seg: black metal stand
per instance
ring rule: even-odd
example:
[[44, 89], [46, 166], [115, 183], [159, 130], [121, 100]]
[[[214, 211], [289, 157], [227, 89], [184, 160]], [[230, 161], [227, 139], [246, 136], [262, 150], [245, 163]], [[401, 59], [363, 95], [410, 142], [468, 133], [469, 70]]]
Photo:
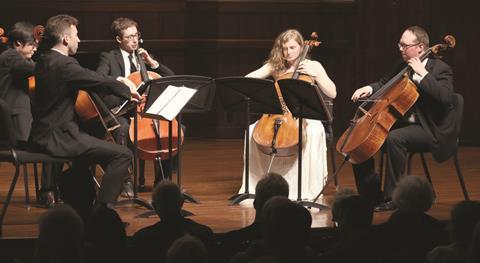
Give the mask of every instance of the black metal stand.
[[[190, 99], [177, 116], [178, 127], [177, 128], [178, 135], [177, 152], [178, 163], [177, 172], [177, 184], [182, 190], [182, 194], [184, 199], [192, 203], [198, 204], [201, 202], [182, 189], [181, 185], [182, 167], [182, 146], [181, 139], [182, 113], [201, 113], [210, 110], [213, 100], [215, 90], [216, 89], [212, 78], [202, 76], [182, 75], [176, 75], [155, 80], [150, 83], [150, 87], [148, 91], [147, 101], [142, 115], [156, 119], [164, 119], [158, 115], [147, 114], [146, 112], [153, 103], [169, 85], [178, 86], [183, 86], [197, 90], [196, 91], [195, 95]], [[174, 169], [173, 154], [173, 140], [171, 136], [173, 129], [171, 120], [169, 123], [169, 159], [170, 171], [172, 174]], [[165, 177], [171, 178], [171, 174]]]
[[302, 140], [303, 132], [303, 119], [302, 115], [303, 111], [303, 107], [301, 103], [300, 105], [299, 124], [298, 139], [299, 143], [298, 144], [298, 160], [297, 165], [298, 169], [297, 194], [297, 198], [296, 203], [297, 203], [303, 206], [310, 207], [315, 207], [321, 210], [328, 209], [328, 207], [324, 205], [316, 203], [316, 200], [312, 202], [312, 201], [303, 200], [302, 197], [302, 174], [303, 158], [302, 160], [303, 144]]
[[228, 199], [231, 200], [231, 205], [233, 205], [238, 204], [244, 200], [249, 199], [254, 199], [255, 195], [250, 193], [249, 190], [249, 164], [250, 142], [250, 131], [249, 127], [250, 123], [250, 98], [246, 97], [245, 96], [246, 111], [245, 109], [246, 120], [246, 124], [245, 128], [246, 132], [245, 139], [245, 151], [244, 155], [245, 163], [245, 177], [244, 181], [245, 185], [245, 189], [244, 193], [238, 194], [236, 194]]
[[331, 121], [331, 117], [330, 113], [327, 109], [325, 104], [317, 87], [307, 82], [294, 79], [284, 79], [277, 82], [280, 88], [286, 103], [293, 116], [299, 118], [299, 127], [298, 138], [299, 142], [298, 147], [298, 190], [296, 202], [302, 206], [311, 207], [315, 207], [321, 210], [329, 208], [324, 205], [314, 202], [317, 200], [311, 201], [302, 200], [301, 192], [302, 188], [301, 186], [302, 182], [302, 160], [303, 144], [302, 140], [303, 136], [303, 118], [306, 117], [312, 119]]
[[[181, 142], [181, 136], [178, 136], [177, 139], [177, 165], [178, 163], [177, 172], [177, 185], [181, 188], [182, 182], [181, 184], [182, 164], [182, 150], [183, 146]], [[192, 203], [199, 204], [200, 202], [195, 198], [187, 192], [182, 189], [182, 194], [184, 199]], [[178, 126], [177, 127], [177, 133], [181, 135], [182, 127], [181, 129], [182, 118], [182, 114], [181, 111], [177, 117]], [[171, 162], [172, 171], [173, 169], [173, 162]], [[173, 158], [169, 159], [173, 161]]]
[[138, 143], [138, 121], [137, 114], [134, 114], [134, 138], [133, 161], [133, 193], [134, 193], [133, 197], [126, 199], [121, 200], [115, 205], [119, 206], [129, 204], [133, 204], [140, 205], [148, 209], [152, 210], [154, 209], [150, 202], [147, 201], [138, 197], [138, 186], [137, 188], [138, 182], [138, 149], [137, 151]]
[[245, 174], [244, 179], [245, 189], [244, 193], [237, 194], [229, 198], [232, 205], [238, 204], [244, 200], [249, 199], [254, 199], [256, 195], [249, 193], [249, 173], [250, 165], [249, 161], [250, 145], [250, 132], [249, 128], [250, 122], [250, 113], [262, 113], [281, 114], [282, 110], [275, 90], [273, 81], [269, 80], [243, 77], [226, 77], [216, 79], [216, 84], [219, 89], [223, 106], [226, 111], [233, 112], [245, 112], [246, 121], [245, 128], [246, 132], [245, 145]]
[[[314, 199], [313, 202], [316, 202], [326, 189], [333, 177], [333, 179], [336, 187], [338, 183], [338, 174], [344, 165], [349, 159], [350, 157], [347, 155], [345, 155], [344, 159], [340, 165], [338, 169], [337, 170], [335, 166], [334, 169], [334, 173], [332, 176], [328, 176], [327, 180], [325, 184], [321, 190], [318, 194]], [[349, 131], [347, 135], [347, 138], [349, 138], [352, 130], [354, 126], [355, 122], [353, 121], [354, 120], [350, 121], [350, 126]], [[343, 145], [341, 147], [343, 150], [344, 145]], [[345, 139], [344, 143], [345, 145], [346, 140]], [[382, 172], [382, 167], [381, 170]]]

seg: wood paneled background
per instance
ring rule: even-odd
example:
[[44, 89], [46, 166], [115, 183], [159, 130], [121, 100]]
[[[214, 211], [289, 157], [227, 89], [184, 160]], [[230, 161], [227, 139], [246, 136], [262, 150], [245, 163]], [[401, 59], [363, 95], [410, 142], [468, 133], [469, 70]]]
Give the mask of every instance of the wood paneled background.
[[[399, 57], [396, 45], [403, 30], [410, 25], [421, 25], [429, 31], [432, 45], [441, 41], [445, 34], [452, 34], [458, 39], [456, 48], [445, 53], [444, 59], [451, 65], [455, 73], [455, 90], [465, 96], [465, 111], [461, 140], [463, 144], [480, 145], [480, 134], [477, 130], [480, 122], [476, 99], [480, 98], [480, 88], [476, 87], [475, 80], [480, 75], [479, 68], [474, 62], [480, 59], [475, 45], [480, 42], [480, 31], [474, 28], [480, 21], [474, 1], [462, 0], [457, 1], [443, 0], [303, 0], [263, 1], [241, 0], [105, 0], [101, 1], [89, 0], [78, 1], [15, 0], [8, 5], [3, 5], [0, 26], [8, 29], [15, 21], [27, 20], [35, 24], [44, 24], [48, 17], [62, 12], [73, 15], [80, 19], [79, 33], [82, 40], [77, 58], [85, 66], [95, 69], [99, 52], [113, 48], [114, 44], [109, 30], [111, 22], [115, 17], [126, 16], [138, 21], [145, 42], [144, 47], [179, 74], [201, 75], [214, 77], [241, 76], [259, 67], [266, 58], [276, 35], [288, 28], [297, 28], [307, 37], [313, 31], [317, 32], [323, 45], [314, 49], [312, 56], [323, 64], [331, 78], [337, 85], [338, 95], [334, 102], [334, 135], [340, 136], [356, 108], [348, 99], [354, 90], [379, 78]], [[191, 114], [183, 117], [188, 129], [188, 136], [197, 137], [226, 138], [242, 137], [245, 117], [238, 113], [228, 114], [223, 111], [220, 100], [216, 98], [212, 111], [202, 114]]]

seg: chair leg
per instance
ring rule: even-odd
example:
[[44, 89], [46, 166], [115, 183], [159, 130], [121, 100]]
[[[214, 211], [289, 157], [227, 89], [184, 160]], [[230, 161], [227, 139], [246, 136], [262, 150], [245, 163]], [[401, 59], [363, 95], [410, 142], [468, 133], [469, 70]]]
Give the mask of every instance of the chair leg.
[[145, 186], [145, 160], [141, 160], [140, 158], [139, 163], [139, 171], [138, 184], [141, 186]]
[[16, 164], [16, 168], [14, 177], [13, 178], [4, 204], [2, 210], [0, 214], [0, 237], [2, 237], [3, 220], [4, 220], [6, 213], [12, 197], [14, 189], [18, 179], [20, 173], [19, 169], [20, 170], [19, 164]]
[[412, 175], [412, 158], [414, 154], [413, 152], [409, 152], [408, 154], [407, 161], [407, 175]]
[[436, 198], [436, 194], [431, 177], [428, 167], [425, 157], [423, 153], [419, 153], [421, 158], [422, 165], [424, 170], [424, 173], [427, 178], [427, 179], [430, 183], [431, 184], [433, 193], [435, 198]]
[[24, 163], [23, 166], [24, 172], [23, 170], [24, 175], [24, 179], [25, 197], [25, 206], [28, 208], [30, 205], [29, 195], [28, 178], [28, 168], [26, 163]]
[[384, 170], [385, 154], [386, 154], [385, 152], [381, 150], [380, 154], [380, 158], [379, 171], [378, 173], [379, 177], [380, 185], [382, 185], [383, 179]]
[[463, 175], [461, 171], [459, 162], [457, 152], [456, 152], [453, 159], [455, 167], [460, 184], [461, 185], [465, 200], [470, 200], [465, 184]]
[[336, 174], [337, 166], [336, 168], [335, 154], [334, 141], [333, 139], [329, 142], [330, 160], [331, 158], [332, 171], [334, 175], [334, 184], [337, 189], [338, 186], [338, 177]]
[[34, 180], [35, 186], [36, 202], [39, 203], [40, 201], [39, 187], [38, 174], [38, 167], [37, 163], [35, 163], [33, 164], [34, 168]]

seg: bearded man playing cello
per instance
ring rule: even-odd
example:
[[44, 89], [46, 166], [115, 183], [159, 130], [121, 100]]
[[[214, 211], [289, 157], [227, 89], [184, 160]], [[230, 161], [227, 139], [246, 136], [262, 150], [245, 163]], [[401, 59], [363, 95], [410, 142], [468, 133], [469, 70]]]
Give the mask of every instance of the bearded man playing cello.
[[398, 180], [404, 172], [408, 151], [431, 151], [436, 161], [441, 162], [453, 155], [456, 145], [457, 135], [455, 130], [456, 114], [454, 106], [456, 102], [453, 86], [453, 74], [451, 68], [444, 62], [437, 58], [429, 57], [421, 61], [420, 57], [429, 47], [429, 38], [427, 32], [419, 26], [411, 26], [404, 31], [398, 45], [403, 61], [393, 72], [374, 83], [356, 90], [350, 98], [354, 101], [369, 97], [377, 91], [403, 68], [408, 65], [412, 70], [409, 78], [416, 84], [419, 98], [408, 113], [395, 124], [394, 128], [388, 135], [383, 145], [383, 149], [387, 154], [385, 184], [384, 191], [382, 195], [379, 177], [374, 171], [374, 161], [373, 157], [362, 163], [352, 165], [359, 194], [369, 198], [376, 204], [375, 211], [395, 210], [395, 205], [391, 200], [392, 194]]

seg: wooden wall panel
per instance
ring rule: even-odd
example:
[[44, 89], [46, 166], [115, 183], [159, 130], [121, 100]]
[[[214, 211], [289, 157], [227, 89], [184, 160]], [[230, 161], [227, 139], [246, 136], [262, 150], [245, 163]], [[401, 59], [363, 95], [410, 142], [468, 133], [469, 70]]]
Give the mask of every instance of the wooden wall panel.
[[[260, 66], [267, 57], [275, 36], [287, 28], [297, 28], [307, 37], [311, 31], [316, 31], [323, 44], [312, 52], [312, 57], [322, 63], [337, 86], [338, 95], [335, 101], [334, 122], [335, 134], [340, 136], [357, 106], [348, 100], [354, 90], [378, 79], [400, 57], [396, 45], [403, 30], [408, 26], [416, 24], [423, 26], [430, 32], [432, 44], [440, 42], [445, 34], [449, 33], [457, 36], [458, 46], [445, 54], [445, 59], [455, 71], [455, 88], [467, 98], [461, 142], [468, 144], [480, 144], [480, 136], [477, 131], [480, 120], [476, 107], [476, 98], [480, 97], [480, 89], [476, 88], [474, 78], [480, 74], [474, 62], [478, 60], [475, 44], [480, 41], [480, 34], [469, 26], [479, 24], [479, 16], [473, 13], [475, 9], [474, 1], [422, 0], [277, 0], [149, 0], [138, 1], [128, 0], [78, 1], [17, 0], [3, 7], [0, 26], [8, 28], [16, 21], [27, 19], [36, 24], [42, 24], [50, 16], [60, 13], [67, 13], [77, 16], [81, 23], [79, 28], [82, 41], [77, 58], [86, 66], [95, 68], [99, 52], [110, 49], [115, 46], [111, 39], [109, 28], [112, 20], [119, 16], [128, 16], [139, 22], [146, 48], [177, 73], [218, 77], [243, 75]], [[221, 138], [241, 137], [243, 132], [244, 118], [242, 114], [225, 114], [217, 97], [212, 112], [199, 115], [185, 116], [189, 136]]]
[[[301, 31], [306, 38], [315, 30], [323, 44], [312, 52], [312, 57], [320, 61], [340, 87], [352, 85], [350, 78], [340, 77], [336, 80], [334, 68], [340, 72], [353, 72], [351, 60], [353, 24], [352, 19], [355, 7], [353, 1], [342, 1], [337, 4], [332, 1], [320, 1], [299, 3], [292, 1], [277, 2], [273, 1], [189, 1], [187, 5], [188, 14], [187, 19], [187, 35], [193, 37], [202, 46], [189, 45], [188, 66], [191, 72], [199, 72], [216, 77], [235, 76], [242, 76], [261, 66], [267, 57], [275, 37], [281, 32], [288, 28], [295, 28]], [[242, 136], [245, 125], [245, 120], [243, 114], [228, 114], [222, 113], [221, 104], [216, 103], [216, 112], [204, 115], [205, 120], [216, 120], [214, 133], [216, 137], [223, 137]], [[198, 126], [204, 120], [197, 117]], [[191, 59], [202, 54], [202, 59]]]

